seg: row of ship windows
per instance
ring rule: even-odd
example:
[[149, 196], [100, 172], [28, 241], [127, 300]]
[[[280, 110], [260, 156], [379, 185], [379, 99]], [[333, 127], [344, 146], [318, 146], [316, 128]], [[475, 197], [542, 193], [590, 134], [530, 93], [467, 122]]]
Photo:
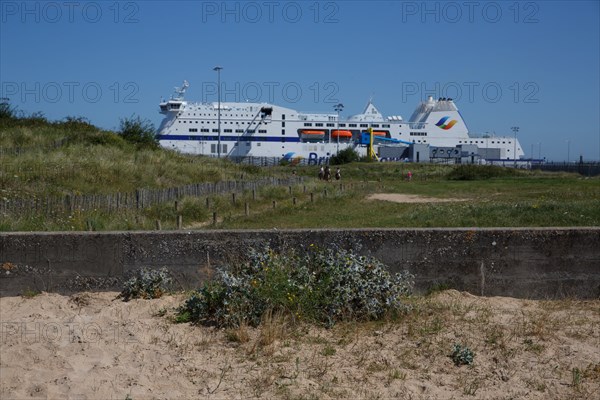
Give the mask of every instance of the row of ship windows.
[[[233, 133], [233, 129], [224, 129], [223, 132], [226, 133]], [[212, 131], [209, 129], [204, 128], [200, 129], [200, 132], [208, 132]], [[243, 133], [246, 132], [242, 129], [237, 129], [236, 128], [235, 133]], [[190, 127], [189, 132], [198, 132], [198, 128], [191, 128]], [[256, 133], [256, 130], [247, 130], [247, 133]], [[267, 133], [267, 130], [258, 130], [258, 133]], [[212, 129], [213, 134], [214, 133], [218, 133], [220, 131], [217, 129]], [[285, 131], [283, 131], [283, 134], [285, 134]]]
[[[248, 114], [227, 114], [221, 113], [221, 117], [247, 117], [251, 118], [255, 116], [254, 115]], [[218, 113], [198, 113], [198, 117], [199, 116], [218, 117]], [[282, 114], [282, 120], [285, 120], [285, 114]], [[178, 116], [182, 116], [183, 113], [179, 113]], [[192, 113], [193, 116], [196, 116], [196, 113]], [[188, 116], [191, 113], [187, 112]]]
[[[314, 123], [304, 123], [305, 128], [306, 127], [312, 127]], [[370, 124], [370, 126], [374, 128], [378, 128], [381, 126], [378, 124]], [[314, 126], [317, 127], [323, 127], [323, 123], [315, 123]], [[368, 128], [369, 124], [360, 124], [361, 129], [362, 128]], [[390, 124], [382, 124], [381, 127], [384, 128], [390, 128]], [[326, 126], [329, 127], [333, 127], [337, 125], [332, 123], [331, 123], [327, 123]], [[341, 128], [345, 128], [346, 124], [341, 122], [338, 126]], [[357, 124], [351, 123], [347, 125], [349, 126], [347, 127], [357, 127]]]
[[[215, 124], [218, 122], [216, 121], [189, 121], [190, 124], [194, 123], [196, 124], [200, 123], [199, 122], [203, 124], [205, 123], [210, 124], [210, 123]], [[233, 125], [234, 123], [234, 122], [221, 121], [222, 124], [229, 124]], [[184, 120], [179, 120], [178, 123], [188, 123], [188, 121]], [[235, 124], [239, 126], [240, 122], [236, 120]], [[258, 121], [257, 124], [261, 124], [262, 122]], [[249, 120], [247, 123], [250, 125], [251, 123]], [[283, 126], [285, 126], [285, 122], [282, 122]], [[246, 123], [243, 121], [240, 123], [242, 124]]]
[[[254, 117], [253, 115], [247, 114], [225, 114], [221, 113], [221, 117]], [[198, 116], [217, 117], [218, 115], [218, 113], [205, 113], [207, 114], [202, 113], [198, 113]], [[196, 116], [196, 112], [191, 115]], [[187, 113], [188, 115], [191, 113]]]
[[[470, 143], [471, 144], [475, 143], [476, 144], [483, 144], [485, 143], [484, 141], [480, 141], [474, 140], [476, 141], [470, 140], [472, 141], [466, 141], [465, 139], [464, 144]], [[491, 144], [498, 144], [503, 143], [501, 144], [506, 144], [506, 141], [501, 141], [503, 142], [497, 141], [491, 141]], [[508, 144], [510, 144], [513, 142], [509, 141], [508, 140]], [[463, 143], [463, 141], [459, 141], [459, 143]]]
[[[201, 124], [208, 123], [216, 124], [218, 121], [189, 121], [190, 124], [194, 123], [197, 124], [200, 122]], [[222, 124], [234, 124], [239, 125], [240, 123], [239, 121], [233, 122], [221, 121]], [[359, 126], [358, 124], [351, 123], [347, 126], [351, 128]], [[314, 123], [304, 123], [304, 127], [312, 127]], [[381, 126], [378, 124], [370, 124], [371, 128], [378, 128]], [[322, 123], [315, 123], [314, 126], [317, 127], [322, 127], [325, 125]], [[368, 128], [369, 124], [360, 124], [360, 128]], [[329, 127], [334, 127], [337, 125], [332, 123], [327, 123], [326, 126]], [[390, 128], [390, 124], [382, 124], [381, 127], [384, 128]], [[340, 128], [345, 128], [346, 124], [341, 122], [339, 125]], [[179, 120], [178, 123], [188, 123], [188, 121], [184, 120]], [[282, 122], [282, 127], [285, 127], [285, 122]], [[252, 124], [249, 121], [248, 124]], [[262, 122], [258, 122], [259, 125]], [[413, 136], [413, 133], [410, 134]]]

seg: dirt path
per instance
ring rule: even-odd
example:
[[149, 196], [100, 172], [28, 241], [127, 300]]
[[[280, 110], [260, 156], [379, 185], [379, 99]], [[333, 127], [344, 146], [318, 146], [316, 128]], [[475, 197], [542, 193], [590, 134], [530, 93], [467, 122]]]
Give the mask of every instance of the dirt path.
[[448, 202], [458, 202], [465, 201], [468, 199], [446, 198], [439, 198], [427, 197], [418, 195], [414, 195], [394, 193], [376, 193], [378, 194], [373, 194], [367, 197], [367, 200], [379, 200], [395, 202], [400, 203], [425, 203]]

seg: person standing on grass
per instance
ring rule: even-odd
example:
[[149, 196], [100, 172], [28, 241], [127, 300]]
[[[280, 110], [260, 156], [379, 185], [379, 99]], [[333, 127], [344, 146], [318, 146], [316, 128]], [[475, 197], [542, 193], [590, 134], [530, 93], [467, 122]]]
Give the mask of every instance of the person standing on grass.
[[337, 168], [335, 175], [335, 179], [338, 180], [342, 179], [341, 178], [341, 173], [340, 168]]
[[407, 180], [410, 182], [412, 179], [412, 172], [409, 170], [407, 174]]
[[325, 175], [324, 169], [322, 165], [319, 171], [318, 176], [319, 180], [323, 180]]
[[331, 171], [329, 166], [327, 165], [325, 168], [325, 180], [329, 182], [331, 179]]

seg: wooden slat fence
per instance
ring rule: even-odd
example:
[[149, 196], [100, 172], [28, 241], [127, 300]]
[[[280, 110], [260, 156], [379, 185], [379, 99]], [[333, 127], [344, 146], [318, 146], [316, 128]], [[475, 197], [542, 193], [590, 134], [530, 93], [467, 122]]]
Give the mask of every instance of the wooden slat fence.
[[60, 212], [68, 212], [90, 210], [114, 211], [126, 209], [141, 209], [167, 202], [171, 202], [186, 197], [202, 197], [213, 194], [223, 194], [256, 189], [266, 186], [287, 186], [300, 184], [305, 181], [303, 177], [277, 178], [272, 177], [254, 181], [225, 181], [214, 183], [200, 183], [164, 189], [138, 189], [133, 192], [84, 195], [49, 196], [41, 198], [19, 199], [6, 199], [0, 198], [0, 214], [13, 215], [32, 212], [50, 214]]

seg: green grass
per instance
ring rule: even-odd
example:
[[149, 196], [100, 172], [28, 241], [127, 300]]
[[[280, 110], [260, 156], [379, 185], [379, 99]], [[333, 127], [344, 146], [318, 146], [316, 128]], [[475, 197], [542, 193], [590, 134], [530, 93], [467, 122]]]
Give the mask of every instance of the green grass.
[[[183, 217], [184, 227], [189, 229], [322, 228], [415, 227], [487, 227], [600, 226], [600, 179], [562, 173], [556, 174], [491, 167], [396, 163], [354, 163], [341, 166], [343, 191], [339, 182], [327, 183], [316, 180], [318, 166], [254, 167], [203, 157], [184, 155], [164, 150], [142, 150], [112, 132], [103, 131], [83, 122], [72, 121], [52, 123], [39, 118], [0, 120], [0, 201], [43, 198], [54, 196], [131, 192], [141, 188], [169, 188], [195, 183], [241, 179], [254, 180], [269, 176], [290, 177], [292, 169], [307, 179], [304, 185], [294, 187], [291, 195], [287, 187], [262, 187], [254, 200], [250, 192], [238, 193], [236, 205], [232, 204], [231, 195], [210, 195], [210, 207], [206, 208], [206, 198], [185, 198], [180, 201], [178, 211], [171, 202], [145, 209], [114, 212], [86, 210], [69, 213], [41, 210], [37, 212], [0, 215], [0, 231], [99, 230], [154, 229], [159, 219], [163, 229], [175, 229], [178, 214]], [[372, 193], [397, 193], [460, 200], [442, 203], [396, 203], [366, 199]], [[409, 169], [413, 174], [413, 182], [407, 182], [405, 178]], [[213, 211], [217, 213], [218, 223], [212, 226]], [[250, 215], [246, 217], [244, 205], [249, 202]], [[292, 205], [292, 197], [296, 197], [296, 205]]]
[[[496, 227], [529, 226], [533, 227], [552, 226], [598, 226], [600, 222], [600, 180], [594, 179], [529, 177], [525, 178], [484, 181], [455, 181], [435, 180], [419, 183], [392, 183], [381, 189], [371, 183], [370, 189], [358, 189], [341, 192], [330, 187], [328, 198], [323, 198], [321, 193], [316, 203], [303, 203], [294, 208], [290, 206], [248, 218], [239, 218], [226, 224], [226, 228], [258, 228], [262, 227], [295, 228], [327, 227], [334, 228], [350, 227], [357, 228], [380, 227]], [[371, 192], [400, 193], [432, 197], [461, 199], [465, 201], [442, 203], [396, 203], [385, 201], [366, 200], [366, 195]]]

